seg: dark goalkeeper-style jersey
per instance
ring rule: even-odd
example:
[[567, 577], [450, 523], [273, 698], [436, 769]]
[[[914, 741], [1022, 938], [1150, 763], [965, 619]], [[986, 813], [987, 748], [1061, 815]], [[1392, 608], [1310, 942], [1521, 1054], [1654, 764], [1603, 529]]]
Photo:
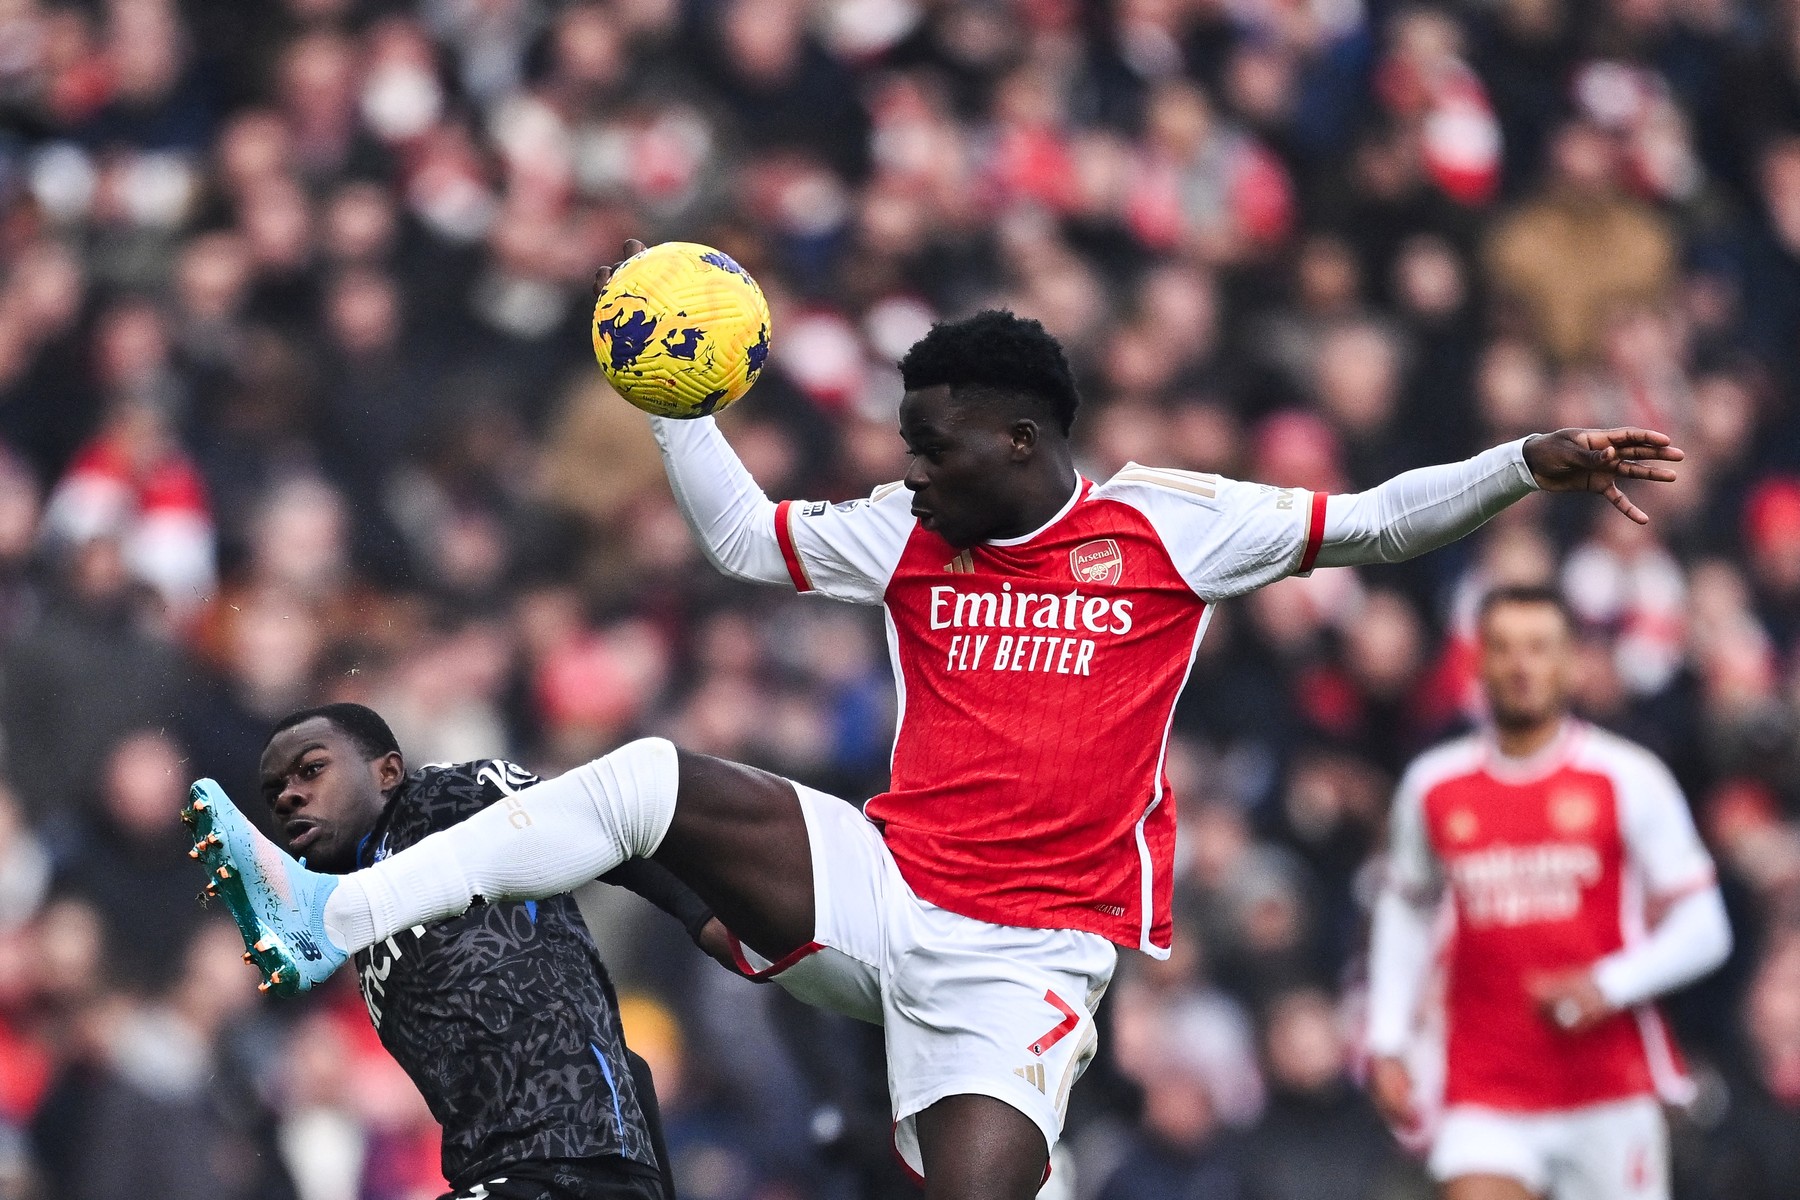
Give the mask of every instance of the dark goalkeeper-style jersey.
[[[654, 1173], [657, 1160], [628, 1065], [613, 987], [573, 899], [566, 895], [534, 902], [476, 903], [463, 915], [429, 927], [415, 926], [353, 956], [359, 982], [381, 1042], [414, 1081], [443, 1130], [442, 1170], [459, 1188], [520, 1161], [617, 1155]], [[358, 849], [359, 866], [383, 859], [537, 781], [536, 775], [501, 759], [415, 769], [394, 792], [380, 820]]]

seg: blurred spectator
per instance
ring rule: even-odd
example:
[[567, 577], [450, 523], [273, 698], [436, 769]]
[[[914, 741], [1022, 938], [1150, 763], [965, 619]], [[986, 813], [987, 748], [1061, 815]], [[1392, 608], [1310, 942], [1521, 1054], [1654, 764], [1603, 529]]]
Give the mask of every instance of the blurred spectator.
[[112, 748], [95, 783], [83, 825], [58, 872], [58, 888], [87, 900], [104, 922], [108, 966], [134, 989], [157, 989], [180, 966], [169, 954], [169, 946], [184, 944], [202, 918], [194, 872], [184, 853], [189, 840], [178, 819], [191, 773], [179, 746], [158, 730], [139, 730], [126, 735]]
[[78, 549], [98, 539], [116, 539], [125, 564], [136, 580], [152, 589], [176, 620], [190, 615], [210, 598], [215, 581], [214, 534], [211, 509], [203, 481], [178, 442], [167, 413], [148, 401], [124, 401], [109, 414], [97, 437], [81, 450], [46, 502], [44, 524], [47, 537]]
[[1496, 288], [1523, 307], [1526, 320], [1551, 352], [1566, 362], [1597, 351], [1604, 324], [1615, 307], [1628, 302], [1659, 300], [1673, 283], [1676, 249], [1670, 228], [1654, 211], [1622, 194], [1617, 147], [1602, 130], [1576, 121], [1557, 133], [1551, 154], [1551, 174], [1541, 194], [1514, 211], [1495, 227], [1488, 248]]
[[1791, 931], [1770, 947], [1749, 993], [1747, 1019], [1748, 1059], [1744, 1073], [1732, 1083], [1727, 1119], [1719, 1128], [1706, 1182], [1711, 1194], [1757, 1200], [1782, 1195], [1800, 1167], [1795, 1155], [1800, 1151], [1800, 942]]
[[[1732, 893], [1742, 959], [1672, 1012], [1730, 1102], [1677, 1146], [1691, 1200], [1776, 1194], [1785, 1178], [1782, 991], [1800, 899], [1800, 71], [1795, 14], [1734, 1], [1434, 5], [880, 0], [282, 1], [0, 2], [0, 1050], [0, 1185], [77, 1198], [121, 1186], [94, 1121], [137, 1123], [119, 1141], [162, 1163], [152, 1050], [119, 1047], [120, 1030], [168, 1029], [231, 1080], [233, 1144], [289, 1165], [304, 1200], [436, 1195], [429, 1122], [382, 1064], [347, 993], [248, 1021], [228, 983], [202, 1012], [180, 944], [203, 918], [169, 807], [191, 773], [245, 788], [272, 717], [340, 695], [385, 705], [415, 757], [510, 755], [552, 771], [643, 733], [665, 733], [857, 800], [883, 788], [896, 703], [879, 616], [746, 589], [711, 572], [675, 510], [644, 423], [590, 369], [588, 279], [628, 235], [718, 243], [757, 275], [775, 313], [772, 365], [726, 429], [770, 494], [842, 501], [902, 475], [893, 362], [935, 319], [998, 303], [1043, 320], [1064, 340], [1087, 401], [1075, 435], [1083, 474], [1101, 479], [1129, 460], [1337, 493], [1561, 424], [1629, 422], [1667, 428], [1690, 453], [1647, 528], [1532, 499], [1469, 541], [1399, 569], [1319, 572], [1217, 608], [1170, 732], [1168, 767], [1182, 809], [1177, 957], [1122, 968], [1101, 1059], [1070, 1112], [1071, 1177], [1082, 1197], [1291, 1195], [1312, 1171], [1353, 1195], [1412, 1186], [1363, 1123], [1337, 1018], [1355, 976], [1367, 879], [1395, 770], [1424, 744], [1479, 716], [1468, 635], [1479, 595], [1500, 582], [1557, 582], [1582, 617], [1580, 697], [1587, 715], [1659, 750], [1697, 798]], [[691, 989], [680, 960], [616, 912], [601, 927], [632, 944], [621, 983], [642, 996], [689, 1195], [887, 1197], [878, 1054], [869, 1040], [771, 1002], [751, 1052], [733, 1070], [735, 995]], [[186, 1062], [169, 1074], [169, 1113], [212, 1123]], [[279, 1195], [279, 1185], [220, 1176], [214, 1195]], [[268, 1134], [252, 1095], [280, 1109]]]
[[1427, 1185], [1416, 1164], [1408, 1163], [1362, 1090], [1348, 1077], [1348, 1044], [1329, 997], [1316, 989], [1283, 993], [1272, 1002], [1265, 1017], [1264, 1048], [1270, 1082], [1270, 1104], [1246, 1144], [1251, 1193], [1261, 1200], [1300, 1200], [1317, 1195], [1320, 1181], [1330, 1179], [1332, 1195], [1346, 1200], [1390, 1195], [1409, 1184], [1416, 1191]]
[[[55, 1194], [89, 1200], [120, 1200], [148, 1192], [172, 1198], [232, 1197], [244, 1200], [283, 1200], [294, 1192], [271, 1152], [270, 1124], [229, 1038], [255, 998], [254, 980], [241, 971], [241, 941], [230, 923], [211, 923], [194, 938], [178, 961], [179, 975], [168, 991], [146, 1003], [115, 998], [94, 1014], [92, 1075], [63, 1080], [46, 1104], [55, 1119], [40, 1122], [40, 1140], [59, 1148], [45, 1156], [64, 1168], [50, 1178]], [[115, 1152], [92, 1154], [87, 1146], [111, 1147]]]
[[102, 536], [60, 552], [43, 618], [22, 629], [8, 648], [4, 678], [4, 716], [11, 776], [33, 820], [70, 821], [78, 787], [95, 777], [104, 752], [124, 732], [174, 712], [181, 658], [177, 649], [152, 630], [141, 595], [134, 587], [119, 542]]

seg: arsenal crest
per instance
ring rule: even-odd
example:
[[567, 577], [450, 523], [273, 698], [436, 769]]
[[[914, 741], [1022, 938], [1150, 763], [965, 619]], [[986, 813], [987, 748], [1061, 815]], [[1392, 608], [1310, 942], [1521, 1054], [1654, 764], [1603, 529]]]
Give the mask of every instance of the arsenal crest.
[[1084, 543], [1071, 551], [1070, 558], [1072, 573], [1077, 582], [1085, 584], [1116, 584], [1122, 575], [1123, 557], [1115, 539], [1107, 538]]
[[1573, 835], [1583, 833], [1595, 824], [1599, 814], [1598, 802], [1591, 792], [1582, 788], [1566, 788], [1553, 794], [1549, 799], [1548, 813], [1551, 824], [1562, 834]]
[[1473, 812], [1467, 809], [1460, 808], [1450, 812], [1445, 821], [1445, 832], [1450, 841], [1461, 843], [1470, 841], [1476, 837], [1479, 831], [1478, 819]]

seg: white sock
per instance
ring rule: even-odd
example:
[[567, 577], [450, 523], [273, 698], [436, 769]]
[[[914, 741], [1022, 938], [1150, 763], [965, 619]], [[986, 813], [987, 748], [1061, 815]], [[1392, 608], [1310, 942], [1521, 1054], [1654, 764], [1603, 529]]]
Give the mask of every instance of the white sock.
[[327, 901], [323, 915], [326, 932], [345, 951], [354, 952], [416, 925], [426, 925], [463, 913], [475, 897], [497, 900], [541, 899], [563, 893], [614, 868], [628, 858], [650, 856], [658, 848], [672, 820], [678, 785], [678, 763], [674, 745], [663, 738], [640, 739], [556, 778], [532, 786], [372, 866], [345, 876]]

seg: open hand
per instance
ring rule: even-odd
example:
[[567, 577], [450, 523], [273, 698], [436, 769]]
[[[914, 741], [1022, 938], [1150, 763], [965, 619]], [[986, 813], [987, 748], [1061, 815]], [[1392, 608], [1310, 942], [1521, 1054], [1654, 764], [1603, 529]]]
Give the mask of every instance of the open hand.
[[1614, 1010], [1599, 989], [1591, 970], [1579, 968], [1571, 970], [1542, 974], [1527, 980], [1527, 989], [1544, 1017], [1563, 1032], [1572, 1034], [1586, 1031], [1613, 1014]]
[[1662, 464], [1682, 461], [1685, 455], [1664, 433], [1633, 427], [1606, 429], [1565, 429], [1527, 439], [1523, 456], [1539, 487], [1546, 491], [1582, 491], [1602, 494], [1623, 514], [1638, 524], [1648, 524], [1648, 516], [1625, 496], [1618, 486], [1620, 479], [1639, 479], [1671, 483], [1678, 477], [1671, 468]]
[[597, 270], [593, 284], [593, 297], [596, 302], [616, 269], [626, 260], [645, 250], [645, 244], [637, 239], [628, 239], [624, 244], [624, 257], [618, 262], [602, 266]]

